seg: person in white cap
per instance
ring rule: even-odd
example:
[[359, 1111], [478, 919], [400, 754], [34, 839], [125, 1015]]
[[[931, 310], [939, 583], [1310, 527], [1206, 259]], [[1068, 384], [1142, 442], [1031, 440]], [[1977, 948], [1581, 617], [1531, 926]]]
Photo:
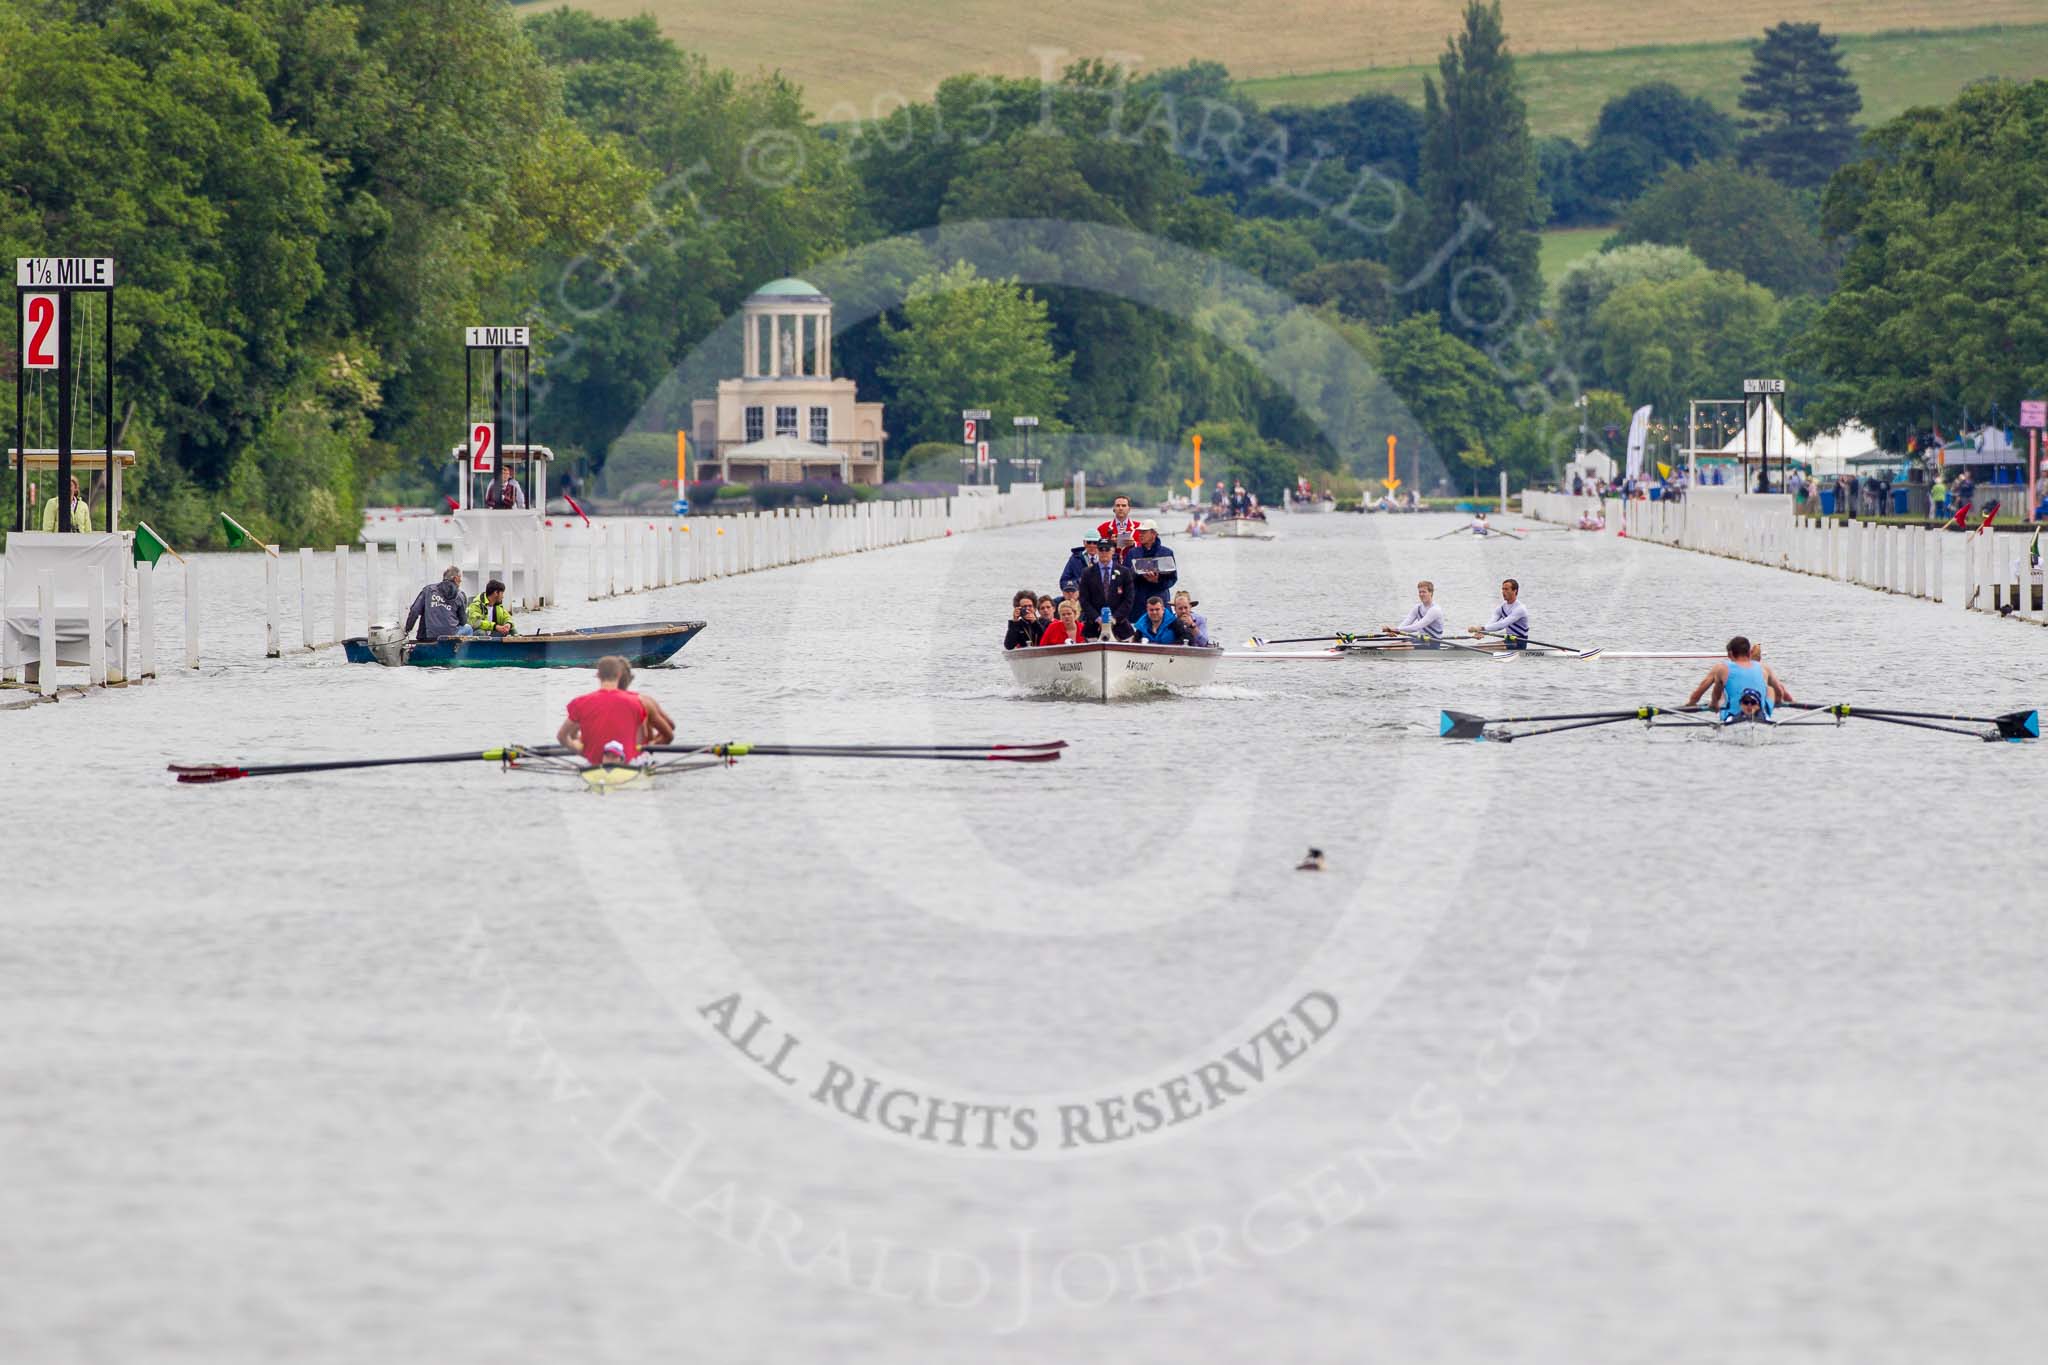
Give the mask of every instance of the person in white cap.
[[1171, 602], [1173, 590], [1178, 578], [1177, 565], [1171, 550], [1159, 539], [1156, 523], [1150, 520], [1140, 520], [1135, 525], [1136, 543], [1131, 549], [1126, 560], [1133, 571], [1133, 620], [1142, 613], [1142, 605], [1152, 596], [1159, 596], [1164, 604]]

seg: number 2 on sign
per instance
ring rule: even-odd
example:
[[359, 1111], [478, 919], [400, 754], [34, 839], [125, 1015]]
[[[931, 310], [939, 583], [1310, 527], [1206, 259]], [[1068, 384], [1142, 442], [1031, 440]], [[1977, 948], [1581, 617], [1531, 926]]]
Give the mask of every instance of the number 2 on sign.
[[51, 370], [59, 368], [61, 351], [58, 321], [58, 300], [56, 294], [28, 294], [23, 296], [25, 343], [24, 368], [35, 370]]
[[495, 435], [494, 427], [488, 423], [477, 423], [472, 426], [471, 434], [472, 470], [478, 473], [494, 473], [495, 453], [494, 439]]

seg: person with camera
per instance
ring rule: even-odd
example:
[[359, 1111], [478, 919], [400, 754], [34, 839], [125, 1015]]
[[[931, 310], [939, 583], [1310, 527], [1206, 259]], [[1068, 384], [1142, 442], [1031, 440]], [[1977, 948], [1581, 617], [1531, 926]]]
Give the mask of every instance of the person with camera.
[[1037, 594], [1032, 589], [1020, 589], [1013, 596], [1012, 607], [1003, 645], [1005, 651], [1035, 645], [1043, 627], [1038, 611]]

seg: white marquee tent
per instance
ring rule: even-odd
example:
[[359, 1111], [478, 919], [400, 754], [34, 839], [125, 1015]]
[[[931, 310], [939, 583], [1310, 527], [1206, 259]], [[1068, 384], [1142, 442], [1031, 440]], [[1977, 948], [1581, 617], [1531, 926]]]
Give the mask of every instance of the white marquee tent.
[[1847, 422], [1837, 432], [1822, 434], [1810, 442], [1803, 441], [1788, 427], [1779, 408], [1768, 399], [1750, 411], [1745, 430], [1738, 432], [1714, 454], [1757, 460], [1767, 454], [1774, 465], [1783, 459], [1807, 466], [1816, 477], [1829, 478], [1848, 471], [1851, 461], [1878, 451], [1879, 445], [1873, 433], [1859, 422]]

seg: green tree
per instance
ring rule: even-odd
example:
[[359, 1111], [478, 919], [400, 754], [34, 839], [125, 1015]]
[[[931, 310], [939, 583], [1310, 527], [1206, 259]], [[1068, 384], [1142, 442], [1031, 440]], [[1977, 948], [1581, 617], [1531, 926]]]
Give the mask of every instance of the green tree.
[[1615, 290], [1640, 281], [1665, 282], [1707, 270], [1705, 263], [1687, 249], [1659, 245], [1636, 245], [1611, 248], [1571, 263], [1560, 274], [1553, 288], [1551, 310], [1560, 358], [1578, 373], [1581, 384], [1605, 384], [1612, 378], [1593, 323], [1599, 308]]
[[1702, 97], [1688, 95], [1670, 82], [1650, 82], [1633, 88], [1603, 105], [1594, 133], [1594, 140], [1618, 137], [1640, 138], [1654, 150], [1660, 166], [1674, 162], [1682, 166], [1718, 159], [1735, 150], [1736, 132], [1733, 120]]
[[1545, 136], [1536, 141], [1535, 150], [1538, 167], [1538, 188], [1547, 210], [1547, 223], [1558, 226], [1578, 224], [1598, 220], [1604, 211], [1604, 205], [1588, 192], [1583, 183], [1585, 152], [1573, 139], [1561, 136]]
[[1422, 314], [1409, 317], [1379, 334], [1379, 367], [1384, 379], [1405, 406], [1409, 424], [1403, 439], [1422, 437], [1462, 485], [1495, 464], [1487, 446], [1502, 437], [1515, 415], [1489, 359], [1440, 327], [1434, 315]]
[[258, 19], [212, 0], [164, 0], [75, 18], [71, 5], [15, 7], [0, 19], [0, 184], [0, 251], [8, 255], [107, 255], [116, 258], [121, 290], [116, 332], [117, 402], [134, 404], [161, 444], [152, 452], [215, 487], [297, 377], [309, 305], [323, 285], [319, 243], [329, 224], [320, 159], [302, 136], [269, 121], [265, 86], [280, 63], [275, 36]]
[[760, 284], [842, 249], [852, 236], [859, 187], [839, 148], [810, 125], [798, 90], [777, 76], [741, 80], [679, 49], [648, 20], [607, 21], [565, 8], [528, 19], [525, 31], [562, 84], [564, 105], [582, 139], [593, 141], [609, 160], [593, 167], [570, 157], [552, 158], [592, 201], [609, 207], [624, 223], [589, 252], [563, 253], [542, 242], [528, 248], [541, 283], [542, 314], [554, 335], [534, 423], [557, 445], [601, 456], [689, 351]]
[[1869, 155], [1838, 172], [1823, 201], [1823, 221], [1829, 233], [1849, 243], [1837, 284], [1795, 352], [1794, 361], [1814, 365], [1826, 378], [1810, 416], [1827, 424], [1853, 417], [1898, 440], [1926, 423], [1930, 413], [1965, 404], [1974, 412], [2013, 414], [2018, 400], [2048, 393], [2048, 326], [2043, 323], [2040, 300], [2048, 297], [2048, 241], [2040, 227], [2041, 204], [2048, 203], [2048, 81], [1973, 85], [1945, 109], [1915, 109], [1869, 134]]
[[1384, 325], [1392, 321], [1394, 306], [1394, 284], [1391, 274], [1384, 265], [1372, 260], [1353, 259], [1336, 261], [1317, 266], [1296, 277], [1289, 285], [1289, 290], [1297, 299], [1312, 306], [1333, 308], [1346, 320], [1373, 325]]
[[1542, 291], [1538, 260], [1538, 231], [1546, 214], [1537, 187], [1537, 166], [1515, 68], [1507, 44], [1499, 1], [1468, 0], [1462, 27], [1438, 62], [1441, 82], [1425, 77], [1420, 205], [1402, 229], [1401, 273], [1413, 312], [1437, 312], [1456, 336], [1474, 342], [1505, 334], [1540, 305]]
[[1836, 37], [1822, 34], [1819, 23], [1783, 22], [1768, 29], [1753, 51], [1752, 67], [1745, 73], [1739, 103], [1747, 115], [1739, 151], [1741, 163], [1794, 188], [1818, 189], [1853, 155], [1858, 131], [1854, 122], [1862, 106], [1861, 95], [1838, 53]]
[[1616, 289], [1598, 308], [1593, 325], [1614, 386], [1635, 402], [1648, 402], [1669, 419], [1685, 412], [1688, 399], [1739, 395], [1743, 378], [1765, 373], [1777, 357], [1772, 353], [1779, 321], [1779, 303], [1769, 291], [1731, 272], [1710, 271], [1661, 282], [1645, 280]]
[[985, 280], [963, 261], [948, 270], [921, 278], [901, 309], [906, 323], [900, 330], [884, 325], [881, 333], [895, 354], [883, 372], [895, 386], [897, 428], [905, 440], [939, 440], [956, 432], [960, 410], [977, 406], [1042, 416], [1050, 427], [1065, 401], [1070, 358], [1054, 351], [1045, 303], [1011, 281]]
[[1713, 269], [1732, 270], [1778, 293], [1820, 293], [1831, 285], [1833, 262], [1804, 196], [1777, 181], [1722, 162], [1673, 170], [1629, 209], [1612, 242], [1616, 244], [1656, 243], [1687, 248]]

